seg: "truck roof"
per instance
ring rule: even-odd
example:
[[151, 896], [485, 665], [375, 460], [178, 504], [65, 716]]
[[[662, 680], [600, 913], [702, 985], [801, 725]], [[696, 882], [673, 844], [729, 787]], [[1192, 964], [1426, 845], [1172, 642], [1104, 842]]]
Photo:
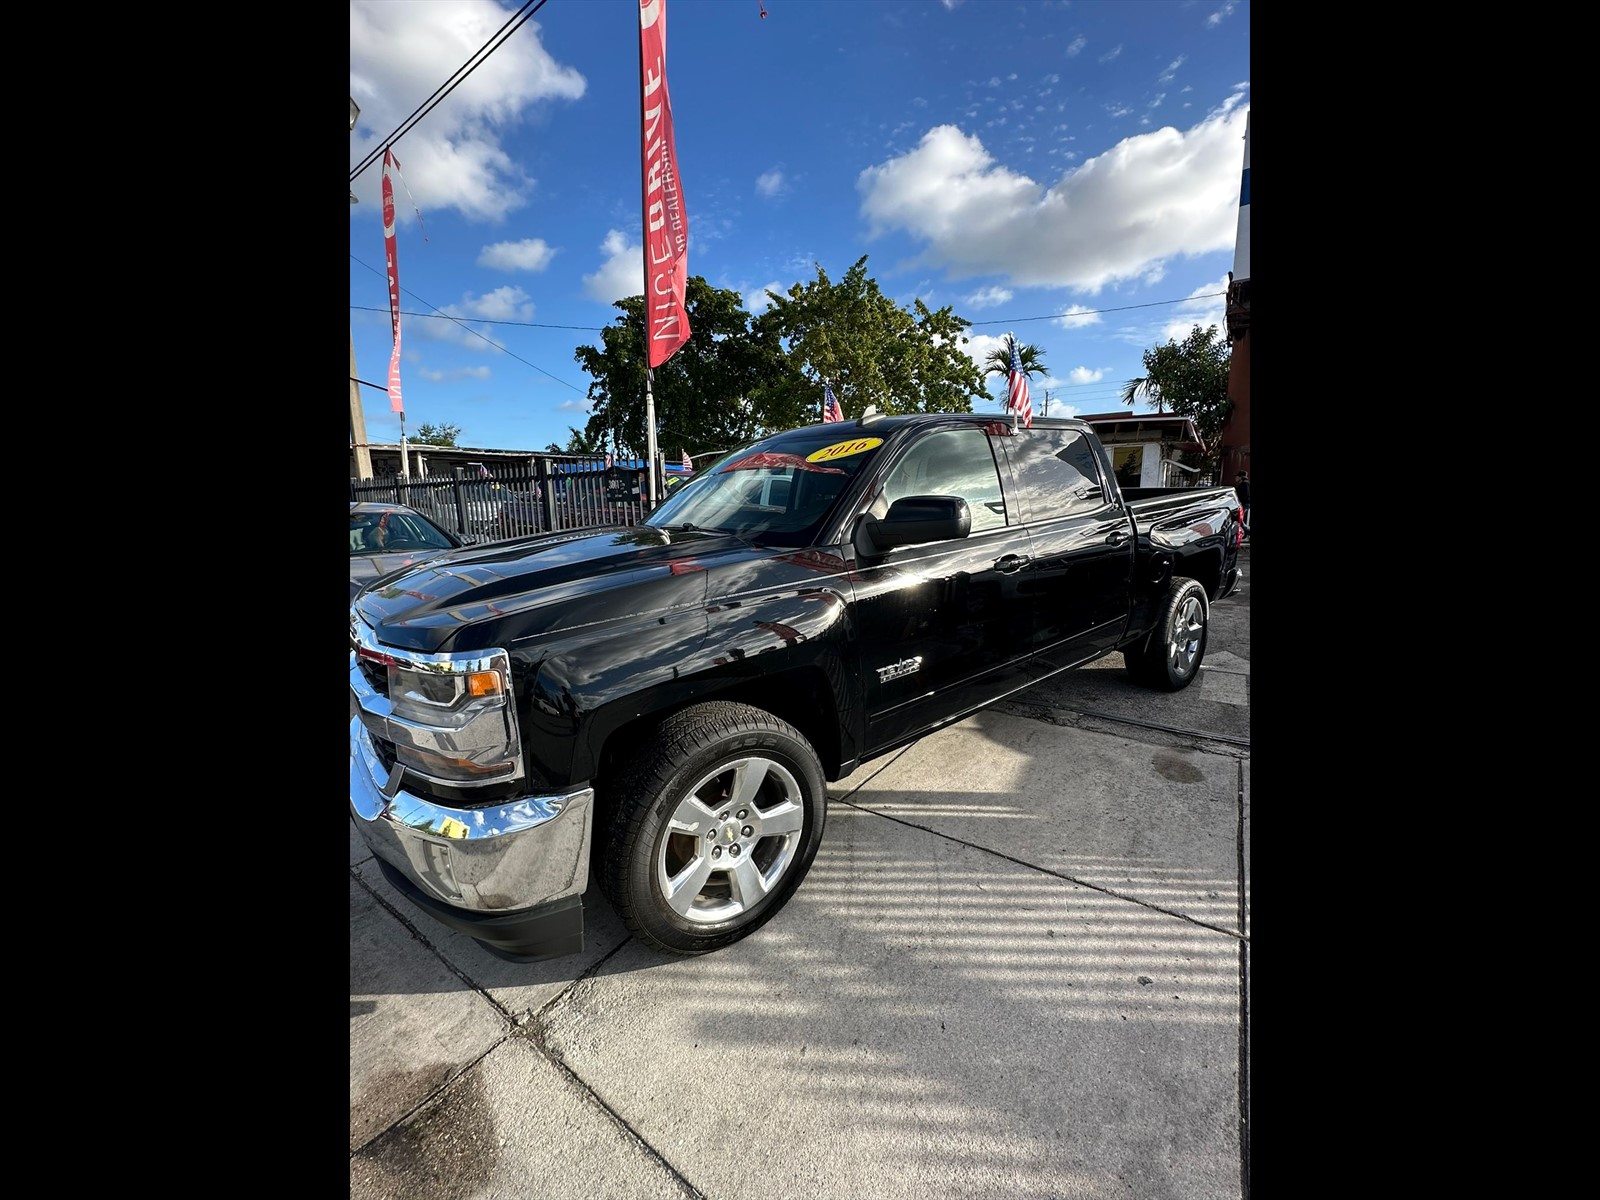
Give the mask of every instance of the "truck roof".
[[[1011, 424], [1011, 416], [1007, 413], [924, 412], [898, 415], [877, 415], [866, 418], [848, 419], [844, 422], [820, 423], [800, 428], [821, 428], [836, 427], [842, 431], [871, 431], [877, 433], [896, 430], [909, 426], [922, 425], [953, 420], [981, 424], [1001, 423]], [[1031, 427], [1090, 429], [1090, 425], [1078, 418], [1035, 417]]]

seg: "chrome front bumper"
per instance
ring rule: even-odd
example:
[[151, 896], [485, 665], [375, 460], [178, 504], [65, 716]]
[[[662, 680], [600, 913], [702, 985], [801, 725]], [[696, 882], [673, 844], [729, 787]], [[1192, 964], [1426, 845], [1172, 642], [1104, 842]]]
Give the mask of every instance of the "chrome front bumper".
[[358, 715], [350, 721], [350, 804], [357, 828], [372, 852], [426, 895], [458, 911], [462, 919], [493, 918], [582, 894], [587, 888], [593, 821], [593, 791], [589, 787], [558, 795], [531, 795], [485, 808], [457, 809], [439, 805], [401, 789], [402, 768], [386, 771]]

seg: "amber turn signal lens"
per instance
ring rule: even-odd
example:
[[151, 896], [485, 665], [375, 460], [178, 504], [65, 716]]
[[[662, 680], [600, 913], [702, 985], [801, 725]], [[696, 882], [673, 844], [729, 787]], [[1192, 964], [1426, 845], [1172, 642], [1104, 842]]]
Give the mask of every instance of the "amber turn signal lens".
[[470, 697], [480, 697], [498, 694], [501, 690], [500, 678], [497, 672], [491, 671], [471, 672], [467, 677], [467, 690]]

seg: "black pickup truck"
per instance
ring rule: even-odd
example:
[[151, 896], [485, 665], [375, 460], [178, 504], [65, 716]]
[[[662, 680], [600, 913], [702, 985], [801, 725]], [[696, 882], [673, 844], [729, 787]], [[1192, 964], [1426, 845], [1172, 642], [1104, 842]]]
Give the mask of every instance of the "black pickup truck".
[[583, 898], [592, 875], [635, 936], [661, 951], [701, 954], [745, 937], [773, 916], [802, 882], [823, 836], [827, 781], [1053, 674], [1119, 651], [1137, 681], [1177, 691], [1195, 680], [1205, 652], [1210, 604], [1236, 588], [1243, 516], [1232, 488], [1164, 490], [1125, 499], [1096, 434], [1080, 420], [1042, 419], [1028, 429], [978, 414], [918, 414], [812, 426], [771, 436], [703, 470], [639, 525], [538, 536], [449, 552], [370, 582], [350, 603], [350, 804], [355, 823], [392, 884], [424, 911], [503, 957], [527, 962], [582, 950]]

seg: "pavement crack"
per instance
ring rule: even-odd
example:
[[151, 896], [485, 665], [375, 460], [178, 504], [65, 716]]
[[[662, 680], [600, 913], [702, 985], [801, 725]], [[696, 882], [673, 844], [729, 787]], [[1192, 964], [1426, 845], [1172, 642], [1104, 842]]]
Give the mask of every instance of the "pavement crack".
[[[526, 1034], [528, 1041], [563, 1077], [570, 1085], [578, 1089], [583, 1096], [603, 1113], [651, 1160], [674, 1180], [687, 1196], [695, 1200], [708, 1200], [704, 1193], [692, 1184], [664, 1155], [651, 1144], [618, 1112], [608, 1104], [598, 1092], [571, 1069], [557, 1050], [548, 1044], [544, 1024], [540, 1021], [532, 1023]], [[542, 1015], [549, 1005], [540, 1010]]]
[[514, 1028], [516, 1020], [512, 1013], [481, 985], [455, 964], [400, 910], [393, 905], [352, 867], [350, 876], [370, 895], [374, 901], [395, 918], [412, 936], [437, 958], [454, 975], [471, 990], [479, 995]]

